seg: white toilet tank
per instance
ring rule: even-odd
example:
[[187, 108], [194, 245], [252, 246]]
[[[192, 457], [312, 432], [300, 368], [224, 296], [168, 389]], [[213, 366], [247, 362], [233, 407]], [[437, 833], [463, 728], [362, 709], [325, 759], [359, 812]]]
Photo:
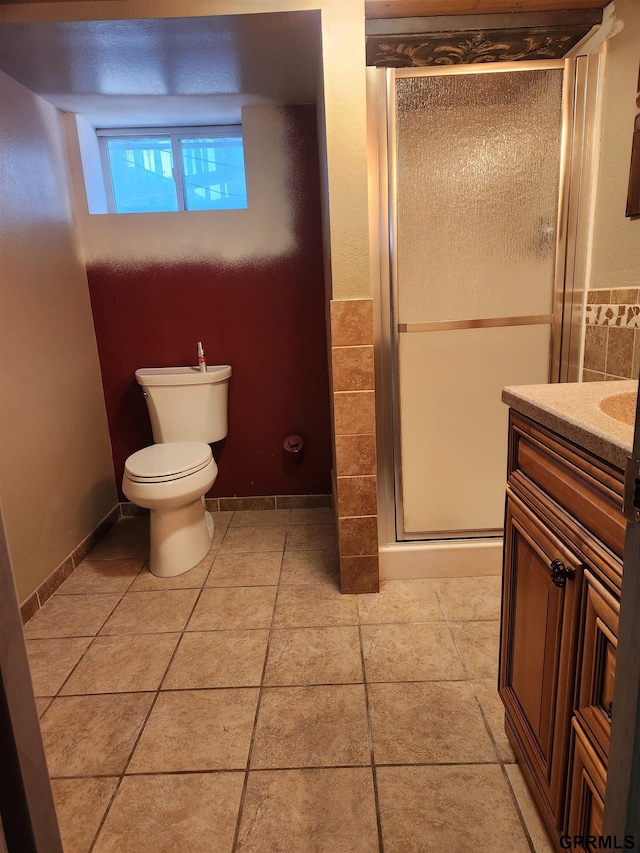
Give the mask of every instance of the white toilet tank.
[[149, 413], [155, 443], [203, 441], [209, 444], [220, 440], [227, 435], [228, 381], [232, 371], [229, 365], [207, 366], [206, 373], [194, 367], [144, 368], [136, 370], [136, 380], [143, 388]]

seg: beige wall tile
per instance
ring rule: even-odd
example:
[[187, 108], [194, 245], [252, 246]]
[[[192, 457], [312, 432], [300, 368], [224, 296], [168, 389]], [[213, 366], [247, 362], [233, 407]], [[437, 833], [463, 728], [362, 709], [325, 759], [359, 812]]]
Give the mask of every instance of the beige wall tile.
[[338, 477], [346, 476], [376, 475], [376, 447], [374, 435], [349, 435], [341, 436], [337, 435], [335, 439], [336, 449], [336, 472]]
[[361, 391], [359, 392], [340, 392], [334, 393], [334, 418], [335, 434], [366, 434], [375, 432], [375, 396], [373, 391]]
[[584, 369], [582, 377], [584, 382], [599, 381], [604, 381], [605, 377], [604, 373], [586, 369]]
[[635, 330], [628, 328], [609, 328], [607, 347], [606, 372], [608, 374], [627, 378], [631, 378], [633, 363], [634, 340]]
[[359, 516], [377, 516], [377, 476], [367, 476], [365, 477], [337, 477], [338, 501], [338, 514], [340, 518]]
[[584, 367], [587, 369], [604, 372], [606, 367], [606, 363], [608, 327], [600, 326], [588, 326], [585, 331]]
[[636, 304], [638, 301], [638, 288], [622, 288], [620, 289], [612, 289], [610, 293], [610, 300], [611, 304]]
[[608, 288], [604, 290], [590, 290], [587, 295], [587, 300], [588, 304], [610, 304], [610, 298], [611, 292]]
[[378, 547], [377, 516], [365, 517], [343, 518], [339, 519], [339, 543], [341, 556], [360, 556], [377, 555]]
[[353, 346], [373, 343], [373, 302], [370, 298], [363, 300], [347, 300], [341, 301], [331, 300], [331, 338], [332, 346]]
[[374, 389], [374, 353], [373, 346], [339, 347], [333, 346], [332, 351], [332, 363], [333, 391], [361, 391]]

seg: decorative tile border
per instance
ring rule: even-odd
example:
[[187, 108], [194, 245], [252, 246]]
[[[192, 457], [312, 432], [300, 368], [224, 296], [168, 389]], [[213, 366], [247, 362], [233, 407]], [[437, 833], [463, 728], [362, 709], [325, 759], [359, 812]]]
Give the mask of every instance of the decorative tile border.
[[585, 318], [585, 341], [583, 371], [582, 376], [583, 381], [601, 381], [637, 377], [640, 370], [640, 290], [636, 288], [620, 288], [588, 291]]
[[631, 305], [629, 304], [595, 304], [586, 306], [586, 324], [592, 326], [613, 326], [623, 328], [640, 328], [640, 305], [636, 304]]
[[33, 593], [21, 604], [20, 608], [23, 625], [27, 622], [53, 594], [62, 583], [80, 564], [116, 522], [121, 516], [120, 506], [116, 505], [88, 536], [50, 573]]

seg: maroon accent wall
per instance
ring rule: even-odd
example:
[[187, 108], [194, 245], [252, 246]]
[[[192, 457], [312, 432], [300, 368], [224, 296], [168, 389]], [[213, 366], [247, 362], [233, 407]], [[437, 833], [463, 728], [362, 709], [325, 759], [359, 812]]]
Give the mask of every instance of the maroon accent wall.
[[[295, 247], [286, 257], [266, 259], [247, 258], [234, 266], [211, 257], [183, 258], [169, 262], [123, 263], [117, 259], [88, 265], [88, 276], [116, 475], [120, 485], [126, 456], [153, 442], [146, 405], [133, 374], [136, 368], [196, 364], [196, 343], [203, 340], [208, 364], [230, 363], [233, 371], [229, 388], [229, 432], [227, 438], [213, 447], [220, 471], [209, 496], [300, 494], [330, 493], [331, 443], [322, 246], [315, 107], [287, 107], [289, 188], [295, 213]], [[300, 434], [305, 440], [304, 457], [296, 463], [282, 450], [283, 439], [291, 433]]]

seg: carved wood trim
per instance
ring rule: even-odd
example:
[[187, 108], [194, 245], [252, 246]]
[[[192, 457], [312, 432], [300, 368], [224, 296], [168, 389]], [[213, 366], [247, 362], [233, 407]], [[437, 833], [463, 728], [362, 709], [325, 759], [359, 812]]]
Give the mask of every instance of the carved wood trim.
[[561, 58], [588, 33], [591, 26], [569, 27], [556, 26], [534, 27], [523, 29], [500, 29], [466, 30], [455, 32], [438, 32], [425, 34], [367, 35], [366, 56], [367, 65], [393, 68], [459, 65], [511, 61]]

